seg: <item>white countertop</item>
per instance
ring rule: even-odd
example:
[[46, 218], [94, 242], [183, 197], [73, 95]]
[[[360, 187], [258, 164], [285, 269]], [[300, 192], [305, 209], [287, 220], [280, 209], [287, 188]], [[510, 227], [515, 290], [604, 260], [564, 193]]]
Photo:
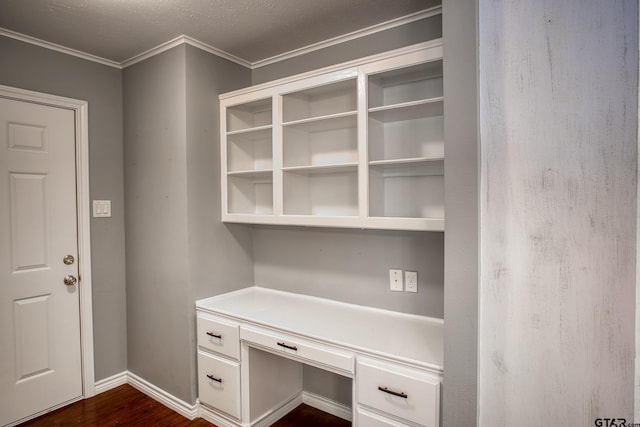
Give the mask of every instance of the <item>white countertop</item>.
[[443, 320], [424, 316], [412, 315], [276, 290], [255, 286], [213, 297], [196, 301], [196, 308], [201, 311], [219, 314], [242, 321], [247, 321], [314, 339], [325, 341], [364, 353], [386, 357], [442, 372], [443, 366]]

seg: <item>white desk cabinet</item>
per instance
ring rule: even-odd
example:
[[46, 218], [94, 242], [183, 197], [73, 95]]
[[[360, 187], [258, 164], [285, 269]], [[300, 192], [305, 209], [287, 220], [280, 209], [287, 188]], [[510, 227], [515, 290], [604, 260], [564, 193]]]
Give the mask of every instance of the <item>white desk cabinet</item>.
[[253, 287], [197, 301], [198, 372], [200, 416], [222, 426], [268, 426], [301, 402], [302, 388], [302, 365], [307, 364], [353, 379], [353, 406], [350, 417], [355, 426], [367, 427], [372, 426], [438, 427], [443, 359], [443, 320], [410, 315], [262, 288]]
[[438, 39], [352, 62], [220, 95], [222, 221], [229, 222], [440, 231], [444, 231], [444, 165], [442, 40]]

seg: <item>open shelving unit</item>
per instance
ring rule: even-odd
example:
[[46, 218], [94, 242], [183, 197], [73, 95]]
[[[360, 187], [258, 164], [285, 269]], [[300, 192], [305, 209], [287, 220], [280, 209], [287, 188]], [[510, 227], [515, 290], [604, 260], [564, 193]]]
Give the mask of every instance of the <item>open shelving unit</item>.
[[368, 88], [367, 102], [369, 201], [368, 211], [370, 217], [383, 221], [393, 219], [444, 221], [444, 138], [443, 129], [444, 109], [442, 59], [404, 67], [396, 67], [390, 62], [371, 64], [366, 68]]
[[222, 220], [232, 222], [440, 231], [444, 231], [444, 164], [442, 43], [440, 39], [362, 60], [221, 95]]

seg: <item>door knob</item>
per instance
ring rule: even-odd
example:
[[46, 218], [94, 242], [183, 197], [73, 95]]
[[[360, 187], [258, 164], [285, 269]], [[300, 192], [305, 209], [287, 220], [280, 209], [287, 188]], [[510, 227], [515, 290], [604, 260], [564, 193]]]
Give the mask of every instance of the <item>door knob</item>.
[[73, 255], [65, 255], [63, 259], [63, 263], [66, 265], [71, 265], [74, 263], [75, 259]]
[[64, 280], [65, 285], [70, 286], [72, 286], [76, 284], [77, 283], [77, 279], [75, 276], [71, 275], [67, 275], [66, 277], [65, 275], [63, 282]]

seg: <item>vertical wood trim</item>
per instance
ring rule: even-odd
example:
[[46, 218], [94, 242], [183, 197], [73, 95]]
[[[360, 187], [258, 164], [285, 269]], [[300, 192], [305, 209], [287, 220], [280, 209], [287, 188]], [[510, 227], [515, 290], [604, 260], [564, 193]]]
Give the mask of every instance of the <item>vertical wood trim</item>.
[[[637, 200], [636, 207], [637, 211], [636, 218], [636, 280], [635, 335], [635, 371], [634, 394], [634, 420], [640, 420], [640, 252], [638, 248], [640, 248], [640, 187], [638, 184], [640, 181], [640, 167], [638, 167], [636, 179], [636, 196]], [[637, 164], [640, 165], [640, 126], [638, 126], [637, 140], [638, 139], [637, 145], [638, 151]], [[639, 42], [638, 57], [638, 68], [640, 71], [640, 44]], [[640, 90], [638, 90], [638, 105], [640, 105]], [[638, 121], [640, 124], [640, 111], [637, 111], [638, 117]], [[640, 23], [640, 7], [638, 13], [638, 20]]]
[[90, 225], [91, 213], [91, 207], [89, 181], [88, 110], [88, 102], [82, 102], [76, 109], [76, 133], [77, 137], [76, 150], [77, 185], [78, 233], [79, 274], [81, 279], [80, 284], [80, 299], [81, 335], [84, 398], [95, 396], [95, 378], [93, 334], [92, 286]]

